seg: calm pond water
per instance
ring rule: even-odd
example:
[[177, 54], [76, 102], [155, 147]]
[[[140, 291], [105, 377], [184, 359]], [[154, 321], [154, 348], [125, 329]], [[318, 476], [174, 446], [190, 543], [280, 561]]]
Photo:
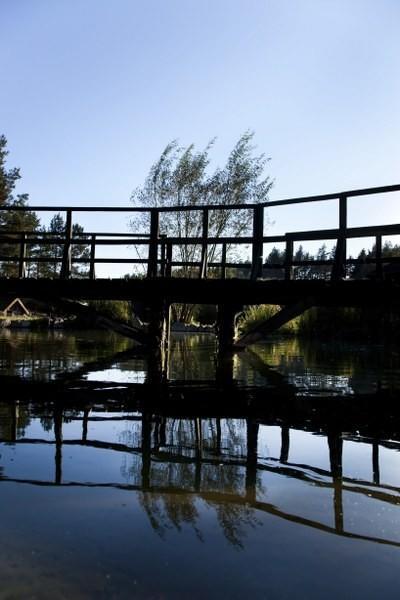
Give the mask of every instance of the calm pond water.
[[230, 380], [220, 384], [213, 336], [175, 335], [169, 366], [169, 383], [160, 387], [150, 385], [146, 359], [130, 352], [130, 341], [103, 332], [0, 332], [0, 379], [3, 389], [0, 402], [0, 598], [116, 598], [172, 599], [177, 598], [374, 598], [397, 595], [400, 582], [400, 415], [397, 403], [400, 386], [400, 356], [398, 350], [381, 346], [337, 345], [280, 338], [234, 356]]

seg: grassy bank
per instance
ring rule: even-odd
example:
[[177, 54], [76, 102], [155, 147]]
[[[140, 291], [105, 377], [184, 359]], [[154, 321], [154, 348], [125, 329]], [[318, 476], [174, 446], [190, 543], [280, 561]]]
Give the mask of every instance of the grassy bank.
[[[285, 335], [295, 335], [309, 338], [378, 341], [388, 340], [395, 341], [400, 341], [400, 313], [396, 311], [384, 311], [380, 309], [362, 308], [337, 308], [320, 307], [310, 309], [278, 329], [277, 333]], [[259, 305], [247, 308], [238, 323], [239, 330], [241, 334], [247, 333], [268, 319], [279, 311], [280, 307], [276, 305]]]

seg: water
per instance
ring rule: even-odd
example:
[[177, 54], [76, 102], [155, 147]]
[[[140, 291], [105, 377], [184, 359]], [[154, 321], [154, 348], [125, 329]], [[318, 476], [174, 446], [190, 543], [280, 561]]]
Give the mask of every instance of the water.
[[[400, 581], [400, 450], [398, 397], [400, 358], [395, 348], [310, 343], [282, 339], [256, 346], [252, 351], [237, 355], [230, 367], [233, 377], [220, 384], [213, 336], [175, 336], [169, 371], [170, 383], [165, 387], [150, 386], [146, 360], [129, 352], [130, 342], [103, 332], [56, 333], [2, 332], [0, 339], [0, 373], [3, 389], [0, 405], [0, 598], [338, 598], [373, 598], [396, 594]], [[34, 385], [21, 387], [17, 380], [22, 377]]]

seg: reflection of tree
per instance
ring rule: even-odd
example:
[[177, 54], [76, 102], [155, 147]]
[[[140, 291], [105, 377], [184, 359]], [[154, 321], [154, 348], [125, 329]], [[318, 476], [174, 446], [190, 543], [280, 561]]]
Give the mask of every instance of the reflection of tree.
[[43, 332], [27, 331], [13, 331], [11, 336], [8, 331], [2, 331], [0, 335], [1, 339], [0, 348], [0, 367], [1, 375], [18, 376], [32, 380], [51, 380], [57, 374], [76, 369], [85, 362], [94, 361], [127, 349], [131, 345], [131, 341], [115, 334], [94, 331], [82, 332], [47, 331]]
[[12, 442], [24, 436], [26, 428], [30, 425], [31, 419], [29, 411], [27, 407], [13, 403], [0, 403], [0, 438], [5, 441]]
[[200, 335], [189, 335], [184, 334], [176, 336], [172, 336], [171, 341], [170, 379], [197, 379], [201, 380], [208, 379], [213, 379], [215, 376], [215, 361], [214, 357], [215, 351], [215, 341], [214, 337], [206, 334]]
[[[333, 342], [327, 343], [308, 340], [304, 338], [289, 338], [254, 346], [252, 350], [267, 365], [282, 375], [286, 377], [287, 381], [299, 387], [317, 390], [332, 390], [336, 393], [365, 393], [375, 389], [380, 382], [385, 378], [385, 387], [389, 387], [392, 376], [388, 370], [387, 349], [381, 347], [342, 342]], [[391, 370], [399, 369], [400, 361], [395, 353], [391, 353]], [[248, 364], [241, 358], [240, 362], [242, 370], [248, 369]], [[266, 382], [259, 369], [260, 383]]]
[[[175, 529], [180, 531], [184, 525], [191, 525], [198, 538], [202, 539], [198, 523], [200, 517], [194, 492], [205, 495], [205, 502], [207, 506], [214, 509], [219, 524], [228, 542], [238, 548], [242, 548], [247, 526], [255, 527], [258, 523], [254, 509], [246, 502], [238, 504], [232, 501], [209, 499], [207, 495], [221, 492], [232, 497], [256, 497], [256, 489], [246, 490], [246, 485], [252, 480], [252, 486], [262, 492], [260, 479], [256, 474], [253, 480], [247, 476], [246, 466], [248, 462], [246, 458], [247, 451], [248, 435], [245, 420], [210, 419], [167, 419], [165, 425], [165, 444], [152, 447], [150, 464], [151, 473], [143, 473], [143, 479], [150, 490], [164, 488], [165, 492], [143, 491], [140, 496], [140, 501], [154, 530], [163, 538], [169, 530]], [[154, 431], [149, 431], [148, 437], [159, 441], [159, 437], [154, 435]], [[142, 467], [146, 469], [144, 459]], [[139, 466], [134, 462], [134, 468]]]
[[183, 525], [191, 525], [198, 539], [203, 541], [202, 535], [196, 524], [199, 517], [198, 511], [195, 505], [195, 496], [183, 495], [161, 494], [144, 492], [139, 495], [139, 501], [148, 516], [151, 525], [154, 530], [161, 538], [165, 537], [167, 530], [175, 529], [181, 532]]
[[228, 502], [223, 503], [207, 502], [207, 504], [215, 509], [218, 521], [226, 539], [232, 545], [241, 549], [244, 548], [243, 540], [247, 534], [246, 529], [249, 527], [255, 528], [257, 526], [261, 526], [261, 521], [257, 519], [255, 510], [248, 505], [240, 505]]

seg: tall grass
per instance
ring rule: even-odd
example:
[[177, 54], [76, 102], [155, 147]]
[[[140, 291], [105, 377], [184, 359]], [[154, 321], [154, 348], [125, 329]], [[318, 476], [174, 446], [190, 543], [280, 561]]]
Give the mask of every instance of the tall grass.
[[[306, 311], [298, 317], [287, 323], [277, 330], [277, 333], [287, 335], [295, 335], [308, 338], [317, 338], [357, 340], [389, 340], [400, 341], [400, 311], [389, 311], [382, 308], [315, 307]], [[245, 334], [269, 319], [279, 311], [280, 307], [276, 305], [258, 305], [249, 307], [245, 310], [238, 322], [239, 335]]]
[[[272, 317], [280, 310], [280, 305], [274, 305], [264, 304], [262, 305], [255, 305], [247, 307], [238, 321], [238, 330], [240, 335], [246, 334]], [[297, 332], [298, 322], [297, 324], [298, 319], [294, 319], [282, 326], [278, 331], [281, 334], [294, 334]]]

